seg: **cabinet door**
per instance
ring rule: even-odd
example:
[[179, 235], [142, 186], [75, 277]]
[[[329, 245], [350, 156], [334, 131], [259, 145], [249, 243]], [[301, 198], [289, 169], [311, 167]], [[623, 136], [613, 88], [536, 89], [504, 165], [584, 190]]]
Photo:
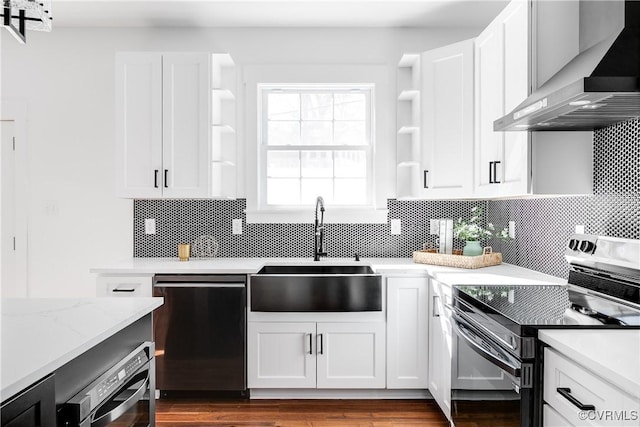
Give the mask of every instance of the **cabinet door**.
[[500, 160], [502, 142], [504, 137], [504, 132], [493, 132], [493, 122], [496, 118], [501, 117], [504, 110], [503, 105], [503, 75], [502, 32], [500, 26], [492, 24], [476, 38], [475, 51], [475, 69], [476, 73], [475, 96], [476, 129], [475, 148], [476, 159], [475, 170], [475, 184], [477, 195], [490, 196], [498, 194], [493, 177], [493, 170], [494, 162]]
[[21, 392], [16, 396], [4, 403], [0, 409], [1, 417], [1, 425], [4, 427], [55, 427], [56, 423], [56, 412], [54, 375], [52, 374]]
[[473, 129], [473, 89], [474, 83], [473, 40], [468, 40], [423, 53], [421, 61], [423, 76], [422, 83], [423, 87], [422, 108], [424, 124], [422, 150], [423, 174], [423, 197], [471, 197], [473, 190], [473, 144], [474, 140]]
[[316, 329], [316, 323], [287, 323], [265, 322], [248, 322], [248, 388], [316, 388], [316, 357], [314, 353], [315, 344], [314, 340]]
[[525, 100], [529, 92], [529, 66], [530, 62], [529, 33], [529, 2], [512, 1], [478, 37], [475, 44], [475, 78], [476, 145], [475, 182], [476, 196], [487, 197], [527, 194], [528, 188], [529, 169], [528, 132], [497, 132], [493, 130], [493, 122]]
[[205, 197], [209, 195], [210, 174], [209, 167], [211, 160], [209, 143], [210, 127], [210, 58], [208, 54], [200, 53], [163, 54], [162, 94], [163, 98], [163, 168], [162, 173], [163, 197]]
[[317, 323], [317, 388], [385, 388], [385, 322], [373, 322], [369, 323]]
[[451, 287], [434, 280], [430, 280], [431, 302], [429, 324], [429, 390], [447, 418], [451, 419], [451, 366], [453, 346], [452, 344], [451, 313], [447, 306], [451, 305]]
[[388, 278], [387, 283], [387, 389], [409, 389], [413, 388], [424, 389], [428, 387], [427, 379], [428, 375], [428, 278]]
[[116, 183], [117, 197], [136, 198], [156, 198], [162, 195], [162, 183], [161, 179], [162, 159], [162, 59], [161, 53], [116, 53], [116, 60]]

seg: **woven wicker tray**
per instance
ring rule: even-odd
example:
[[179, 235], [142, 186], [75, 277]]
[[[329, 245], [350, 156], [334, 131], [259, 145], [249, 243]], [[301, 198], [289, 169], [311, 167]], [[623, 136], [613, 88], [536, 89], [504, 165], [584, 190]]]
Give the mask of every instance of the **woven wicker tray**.
[[413, 259], [415, 263], [420, 263], [470, 269], [474, 269], [502, 264], [502, 254], [493, 252], [491, 247], [484, 247], [482, 255], [476, 256], [470, 256], [443, 254], [428, 252], [423, 250], [413, 251]]

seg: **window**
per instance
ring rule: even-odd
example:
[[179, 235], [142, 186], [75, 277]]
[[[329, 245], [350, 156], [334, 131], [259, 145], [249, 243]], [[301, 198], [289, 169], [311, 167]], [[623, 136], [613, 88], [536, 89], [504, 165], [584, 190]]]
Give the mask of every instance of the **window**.
[[327, 204], [335, 206], [354, 207], [371, 205], [373, 196], [372, 173], [373, 153], [372, 134], [372, 85], [331, 86], [315, 84], [311, 85], [259, 85], [261, 110], [259, 114], [260, 144], [259, 162], [260, 204], [263, 209], [289, 208], [314, 204], [317, 196], [322, 196]]

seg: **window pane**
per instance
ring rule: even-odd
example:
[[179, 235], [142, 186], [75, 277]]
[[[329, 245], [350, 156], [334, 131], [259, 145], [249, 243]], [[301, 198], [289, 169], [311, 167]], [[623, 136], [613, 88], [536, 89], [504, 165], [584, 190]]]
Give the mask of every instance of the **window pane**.
[[336, 204], [353, 205], [366, 204], [366, 180], [358, 178], [355, 179], [351, 178], [337, 178], [334, 185], [335, 191], [334, 201]]
[[268, 120], [300, 120], [300, 94], [280, 93], [268, 93]]
[[332, 151], [304, 151], [301, 153], [302, 175], [304, 177], [333, 177], [333, 155]]
[[270, 178], [267, 181], [267, 204], [272, 205], [292, 205], [300, 203], [300, 179]]
[[336, 121], [334, 125], [335, 127], [335, 138], [334, 143], [340, 145], [366, 145], [366, 140], [365, 121]]
[[302, 190], [301, 203], [306, 204], [315, 204], [316, 199], [318, 196], [322, 196], [325, 202], [330, 204], [333, 203], [333, 179], [328, 179], [309, 178], [305, 179], [302, 179]]
[[366, 108], [366, 98], [364, 94], [360, 93], [334, 93], [335, 105], [335, 120], [365, 120], [366, 116], [365, 112]]
[[308, 122], [302, 122], [302, 145], [327, 145], [333, 143], [333, 126], [331, 121], [312, 121]]
[[333, 94], [302, 94], [302, 120], [333, 120]]
[[267, 137], [268, 145], [300, 145], [300, 122], [296, 121], [284, 121], [280, 122], [277, 121], [268, 123], [268, 135]]
[[365, 151], [335, 151], [335, 177], [357, 177], [362, 178], [366, 177], [367, 167]]
[[298, 151], [269, 151], [267, 154], [267, 177], [300, 177], [300, 157]]

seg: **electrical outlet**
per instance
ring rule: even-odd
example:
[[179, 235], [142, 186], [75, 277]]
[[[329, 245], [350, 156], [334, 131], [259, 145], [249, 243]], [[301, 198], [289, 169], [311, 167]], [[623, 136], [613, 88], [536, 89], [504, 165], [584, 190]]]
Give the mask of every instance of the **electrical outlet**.
[[156, 234], [156, 220], [153, 218], [149, 218], [145, 219], [145, 234]]
[[435, 235], [439, 235], [440, 220], [438, 219], [430, 219], [430, 234]]
[[508, 228], [508, 234], [511, 239], [515, 239], [515, 221], [509, 221]]
[[585, 226], [583, 225], [576, 225], [575, 228], [575, 233], [578, 234], [584, 234], [585, 232]]
[[235, 235], [242, 234], [243, 232], [243, 228], [242, 219], [233, 219], [232, 222], [232, 233]]
[[391, 230], [391, 234], [393, 235], [397, 235], [401, 234], [401, 219], [391, 219], [390, 222]]

